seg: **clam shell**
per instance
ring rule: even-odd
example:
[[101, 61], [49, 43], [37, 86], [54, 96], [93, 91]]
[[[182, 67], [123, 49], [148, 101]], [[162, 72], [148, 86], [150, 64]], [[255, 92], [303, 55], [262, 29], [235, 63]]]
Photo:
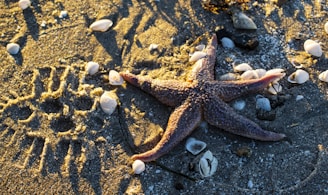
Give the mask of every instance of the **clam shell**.
[[198, 140], [192, 137], [188, 138], [190, 139], [187, 139], [185, 146], [187, 151], [188, 151], [194, 155], [196, 155], [203, 151], [206, 147], [207, 146], [205, 142]]
[[235, 47], [235, 46], [234, 42], [230, 39], [226, 37], [223, 37], [221, 40], [222, 46], [225, 48], [231, 49]]
[[8, 53], [12, 54], [13, 55], [18, 54], [19, 50], [20, 50], [20, 46], [16, 43], [10, 43], [8, 44], [7, 44], [6, 48]]
[[202, 177], [208, 177], [214, 174], [217, 169], [218, 165], [218, 160], [213, 155], [210, 151], [208, 151], [204, 153], [204, 154], [201, 158], [199, 162], [199, 171]]
[[324, 29], [327, 34], [328, 34], [328, 21], [327, 21], [324, 26]]
[[91, 61], [87, 63], [85, 68], [86, 72], [90, 75], [93, 75], [98, 72], [99, 68], [99, 64], [96, 62]]
[[224, 81], [230, 81], [237, 80], [239, 79], [239, 75], [234, 73], [228, 73], [221, 75], [219, 78], [219, 80]]
[[30, 0], [21, 0], [18, 2], [18, 6], [23, 10], [28, 8], [31, 4]]
[[132, 165], [133, 172], [136, 174], [141, 174], [145, 169], [145, 163], [143, 161], [139, 160], [135, 160]]
[[243, 80], [255, 79], [259, 78], [258, 73], [254, 70], [248, 70], [246, 71], [242, 74], [241, 74], [240, 78]]
[[320, 57], [322, 54], [323, 53], [321, 48], [320, 44], [310, 39], [309, 39], [304, 42], [304, 50], [308, 53], [316, 57]]
[[114, 70], [110, 70], [109, 73], [109, 83], [112, 85], [122, 85], [124, 81], [122, 77], [118, 72]]
[[234, 71], [237, 72], [244, 72], [248, 70], [253, 70], [253, 69], [249, 64], [245, 63], [240, 63], [242, 64], [239, 64], [233, 67]]
[[325, 71], [319, 74], [319, 78], [321, 81], [328, 82], [328, 70]]
[[199, 51], [195, 51], [197, 52], [194, 52], [191, 56], [189, 60], [189, 62], [193, 62], [197, 61], [202, 58], [204, 58], [207, 54], [205, 52]]
[[100, 105], [103, 111], [107, 114], [111, 115], [115, 110], [117, 106], [117, 102], [116, 100], [118, 99], [115, 93], [113, 92], [105, 91], [100, 98]]
[[256, 24], [253, 21], [253, 20], [243, 13], [241, 12], [233, 14], [232, 18], [234, 27], [237, 29], [241, 29], [256, 30], [257, 28]]
[[291, 83], [296, 83], [300, 84], [305, 83], [308, 79], [309, 81], [309, 73], [301, 69], [299, 69], [297, 70], [288, 77], [288, 81]]
[[97, 31], [104, 32], [108, 30], [113, 24], [113, 22], [111, 20], [107, 19], [102, 19], [97, 21], [96, 21], [90, 25], [90, 29], [94, 30], [92, 31]]

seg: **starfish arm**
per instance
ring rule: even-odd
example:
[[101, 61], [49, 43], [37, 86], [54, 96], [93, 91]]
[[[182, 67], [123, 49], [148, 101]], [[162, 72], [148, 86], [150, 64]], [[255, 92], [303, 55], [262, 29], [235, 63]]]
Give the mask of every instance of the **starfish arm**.
[[166, 130], [158, 144], [152, 149], [144, 153], [138, 154], [131, 156], [132, 160], [137, 160], [137, 159], [141, 160], [145, 162], [153, 161], [167, 153], [181, 141], [187, 136], [197, 127], [201, 120], [202, 116], [201, 106], [199, 103], [191, 102], [188, 98], [181, 106], [177, 107], [170, 117], [168, 123]]
[[217, 97], [212, 96], [204, 102], [204, 117], [207, 122], [212, 125], [223, 129], [231, 133], [242, 136], [258, 140], [265, 141], [277, 141], [282, 139], [286, 137], [285, 135], [264, 130], [258, 125], [252, 121], [238, 114], [228, 105]]
[[191, 83], [189, 82], [182, 82], [174, 80], [162, 80], [152, 79], [148, 77], [136, 75], [130, 73], [124, 72], [125, 73], [120, 73], [120, 74], [126, 81], [135, 86], [152, 95], [158, 99], [161, 102], [166, 105], [171, 106], [173, 107], [181, 104], [188, 96], [190, 87], [191, 87]]
[[209, 80], [207, 79], [213, 80], [214, 78], [214, 69], [216, 58], [217, 38], [215, 34], [214, 34], [209, 42], [207, 47], [206, 48], [206, 57], [198, 60], [193, 67], [193, 68], [189, 76], [188, 80]]
[[259, 79], [244, 80], [232, 81], [212, 81], [205, 83], [206, 87], [206, 90], [210, 92], [211, 94], [215, 94], [219, 96], [223, 101], [230, 101], [241, 96], [259, 91], [263, 89], [269, 85], [272, 82], [283, 77], [285, 75], [282, 73], [273, 73], [275, 74], [270, 74], [263, 77]]

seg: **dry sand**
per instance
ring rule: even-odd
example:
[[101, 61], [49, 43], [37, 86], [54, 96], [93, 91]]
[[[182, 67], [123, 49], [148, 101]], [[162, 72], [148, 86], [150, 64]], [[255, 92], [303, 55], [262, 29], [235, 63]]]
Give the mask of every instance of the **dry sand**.
[[[156, 99], [129, 85], [109, 86], [107, 75], [110, 69], [146, 74], [158, 78], [185, 79], [192, 65], [188, 60], [188, 55], [197, 44], [206, 42], [217, 26], [232, 27], [230, 15], [225, 10], [216, 15], [203, 9], [199, 0], [121, 1], [117, 0], [105, 1], [70, 1], [58, 0], [48, 1], [32, 0], [32, 7], [23, 11], [17, 6], [17, 0], [5, 0], [0, 2], [0, 58], [1, 62], [0, 87], [0, 194], [202, 194], [328, 194], [328, 158], [327, 154], [328, 138], [328, 85], [318, 80], [318, 74], [328, 68], [328, 36], [322, 28], [328, 19], [328, 7], [325, 0], [305, 0], [287, 1], [280, 7], [270, 1], [253, 1], [246, 14], [252, 18], [258, 27], [256, 34], [259, 39], [259, 46], [254, 50], [248, 50], [237, 47], [232, 50], [228, 50], [219, 45], [217, 55], [216, 77], [232, 71], [232, 63], [247, 62], [255, 68], [284, 68], [288, 76], [297, 69], [290, 62], [295, 61], [303, 65], [310, 74], [310, 80], [300, 85], [287, 83], [286, 78], [281, 82], [283, 90], [279, 97], [285, 98], [284, 103], [275, 108], [276, 119], [272, 121], [258, 120], [255, 113], [255, 95], [243, 98], [248, 105], [241, 113], [267, 129], [287, 134], [291, 141], [268, 143], [251, 140], [226, 133], [212, 126], [200, 127], [191, 135], [207, 143], [207, 147], [219, 160], [218, 170], [213, 176], [204, 179], [190, 166], [196, 166], [198, 158], [185, 151], [183, 142], [155, 163], [147, 163], [145, 172], [140, 175], [131, 174], [130, 155], [148, 149], [160, 138], [172, 109], [160, 104]], [[115, 90], [119, 98], [119, 106], [110, 117], [100, 109], [98, 102], [101, 92]], [[309, 38], [321, 42], [324, 53], [321, 58], [313, 58], [303, 51], [303, 42]], [[107, 32], [91, 32], [88, 28], [91, 23], [100, 18], [110, 18], [114, 24]], [[84, 66], [89, 60], [100, 63], [100, 72], [92, 76], [86, 76]], [[10, 42], [18, 42], [22, 51], [16, 55], [7, 54], [6, 44]], [[249, 157], [240, 157], [235, 153], [243, 147], [252, 151]], [[160, 45], [157, 52], [149, 52], [148, 48], [151, 43]], [[61, 19], [57, 15], [63, 10], [68, 10], [68, 17]], [[303, 95], [304, 99], [296, 101], [296, 95]], [[46, 27], [41, 26], [44, 20]]]

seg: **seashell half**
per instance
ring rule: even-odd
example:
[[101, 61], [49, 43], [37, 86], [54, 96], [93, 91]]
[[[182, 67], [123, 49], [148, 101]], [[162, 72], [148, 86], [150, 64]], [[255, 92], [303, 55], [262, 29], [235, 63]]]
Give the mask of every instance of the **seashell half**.
[[288, 81], [291, 83], [296, 83], [300, 84], [305, 83], [308, 79], [309, 81], [309, 73], [301, 69], [299, 69], [293, 73], [288, 77]]
[[322, 54], [322, 50], [320, 44], [310, 39], [309, 39], [304, 42], [304, 50], [308, 53], [316, 57], [320, 57]]
[[114, 70], [110, 70], [109, 73], [109, 83], [112, 85], [122, 85], [124, 81], [122, 77], [118, 72]]
[[194, 52], [191, 56], [189, 60], [189, 62], [193, 62], [197, 61], [202, 58], [204, 58], [207, 54], [205, 52], [199, 51], [195, 51], [197, 52]]
[[143, 161], [139, 160], [135, 160], [132, 165], [133, 172], [136, 174], [141, 174], [145, 169], [145, 163]]
[[245, 63], [240, 63], [242, 64], [239, 64], [233, 67], [234, 71], [237, 72], [244, 72], [248, 70], [253, 70], [253, 69], [249, 64]]
[[115, 110], [117, 106], [117, 102], [116, 100], [118, 99], [115, 93], [113, 92], [105, 91], [100, 98], [100, 105], [103, 111], [107, 114], [111, 115]]
[[111, 20], [107, 19], [102, 19], [97, 21], [96, 21], [90, 25], [90, 29], [94, 30], [92, 31], [97, 31], [104, 32], [108, 30], [113, 24], [113, 22]]
[[319, 74], [319, 78], [321, 81], [328, 82], [328, 70], [325, 71]]
[[194, 155], [196, 155], [203, 151], [206, 147], [207, 146], [205, 142], [198, 140], [192, 137], [191, 136], [188, 140], [187, 138], [186, 144], [185, 146], [187, 151], [188, 151]]
[[208, 177], [214, 174], [217, 169], [218, 165], [218, 160], [213, 155], [210, 151], [206, 151], [200, 160], [199, 163], [199, 171], [202, 177]]

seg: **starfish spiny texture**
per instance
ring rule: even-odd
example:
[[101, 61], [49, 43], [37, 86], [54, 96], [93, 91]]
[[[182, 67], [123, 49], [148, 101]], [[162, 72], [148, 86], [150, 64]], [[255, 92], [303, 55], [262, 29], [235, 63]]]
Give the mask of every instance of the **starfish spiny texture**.
[[129, 83], [156, 97], [162, 103], [169, 106], [175, 107], [175, 109], [169, 118], [165, 132], [158, 144], [152, 149], [143, 153], [131, 156], [132, 160], [141, 160], [145, 162], [153, 161], [170, 151], [174, 147], [192, 132], [199, 124], [204, 119], [211, 125], [221, 128], [231, 133], [250, 138], [263, 141], [277, 141], [283, 139], [285, 135], [264, 130], [258, 125], [252, 121], [236, 113], [225, 101], [230, 101], [236, 98], [249, 93], [253, 93], [263, 89], [272, 82], [283, 77], [283, 73], [276, 73], [267, 75], [259, 79], [236, 81], [218, 81], [214, 79], [214, 69], [216, 57], [217, 38], [214, 34], [206, 49], [207, 56], [201, 59], [196, 62], [189, 77], [188, 81], [182, 83], [174, 80], [164, 80], [152, 79], [144, 76], [140, 76], [125, 72], [120, 75]]

